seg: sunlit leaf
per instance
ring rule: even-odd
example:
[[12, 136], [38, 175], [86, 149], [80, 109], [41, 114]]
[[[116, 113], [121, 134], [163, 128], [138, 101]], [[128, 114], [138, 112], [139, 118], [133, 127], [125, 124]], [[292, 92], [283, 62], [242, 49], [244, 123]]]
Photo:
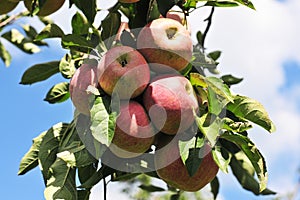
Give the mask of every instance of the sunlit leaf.
[[227, 105], [227, 109], [242, 119], [248, 120], [262, 127], [271, 133], [275, 131], [276, 130], [275, 126], [269, 117], [269, 116], [262, 104], [255, 100], [245, 96], [240, 96], [238, 95], [234, 97], [234, 102], [230, 103]]
[[23, 175], [29, 171], [37, 166], [38, 166], [38, 156], [41, 144], [43, 139], [47, 132], [46, 131], [42, 133], [37, 137], [33, 139], [33, 143], [31, 147], [27, 153], [25, 154], [20, 163], [18, 174], [19, 175]]
[[10, 66], [11, 60], [12, 59], [10, 54], [6, 49], [4, 45], [0, 42], [0, 57], [4, 63], [8, 68], [9, 64]]
[[20, 84], [25, 84], [23, 85], [31, 84], [46, 80], [47, 79], [53, 75], [59, 72], [59, 61], [51, 61], [53, 62], [42, 63], [34, 65], [26, 70], [22, 76]]
[[4, 38], [26, 53], [27, 53], [31, 54], [36, 53], [40, 51], [40, 48], [32, 42], [33, 41], [27, 38], [21, 33], [16, 29], [11, 29], [11, 30], [3, 34], [2, 37]]
[[89, 32], [89, 28], [90, 26], [85, 16], [83, 16], [80, 12], [76, 12], [74, 16], [73, 15], [71, 23], [72, 25], [72, 30], [73, 34], [79, 34], [77, 35], [86, 34]]
[[232, 155], [225, 149], [218, 145], [216, 145], [212, 150], [212, 152], [213, 158], [215, 162], [224, 173], [228, 173], [228, 168]]
[[52, 104], [55, 103], [60, 103], [65, 101], [69, 98], [70, 94], [69, 93], [69, 83], [67, 82], [62, 82], [53, 86], [48, 92], [44, 100]]
[[62, 37], [62, 42], [61, 42], [63, 47], [69, 49], [78, 51], [86, 53], [90, 52], [94, 47], [95, 46], [91, 41], [86, 39], [85, 37], [79, 35], [69, 34]]
[[64, 78], [68, 79], [72, 78], [72, 77], [74, 74], [76, 70], [75, 66], [75, 62], [72, 58], [70, 54], [66, 54], [61, 60], [59, 63], [59, 70]]

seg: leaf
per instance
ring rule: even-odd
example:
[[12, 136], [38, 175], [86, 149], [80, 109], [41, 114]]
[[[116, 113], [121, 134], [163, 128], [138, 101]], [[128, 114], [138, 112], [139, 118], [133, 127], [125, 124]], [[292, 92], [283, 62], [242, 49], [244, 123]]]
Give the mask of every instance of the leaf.
[[252, 126], [249, 121], [237, 121], [237, 122], [232, 120], [232, 119], [226, 117], [222, 119], [223, 123], [223, 128], [229, 131], [238, 132], [236, 133], [241, 133], [246, 131], [251, 128], [252, 128]]
[[72, 18], [71, 25], [72, 23], [72, 33], [75, 34], [79, 35], [84, 34], [90, 33], [89, 32], [89, 30], [90, 26], [85, 16], [80, 13], [81, 12], [76, 12]]
[[92, 134], [96, 140], [102, 144], [106, 145], [108, 147], [110, 144], [113, 138], [114, 134], [115, 126], [117, 115], [117, 113], [115, 112], [109, 114], [106, 108], [102, 97], [97, 97], [95, 100], [94, 104], [91, 109], [91, 119], [92, 123], [90, 128], [92, 133]]
[[201, 31], [198, 31], [196, 34], [196, 36], [198, 44], [202, 44], [203, 39], [203, 35]]
[[64, 78], [69, 79], [71, 79], [74, 74], [76, 70], [75, 66], [75, 62], [72, 58], [70, 54], [67, 54], [60, 60], [59, 65], [59, 70]]
[[31, 54], [36, 53], [40, 51], [40, 48], [33, 43], [31, 39], [25, 38], [25, 36], [16, 29], [11, 29], [11, 30], [3, 34], [2, 37], [4, 38], [26, 53], [27, 53]]
[[267, 181], [268, 177], [266, 165], [264, 157], [262, 155], [251, 140], [247, 137], [239, 134], [223, 134], [221, 137], [237, 145], [245, 154], [248, 157], [252, 164], [258, 177], [259, 181], [259, 190], [260, 192], [266, 189]]
[[234, 0], [234, 1], [239, 3], [240, 4], [248, 7], [254, 10], [256, 10], [252, 2], [248, 0]]
[[27, 85], [27, 84], [31, 84], [43, 81], [47, 79], [53, 75], [59, 72], [59, 61], [51, 61], [53, 62], [42, 63], [34, 65], [26, 70], [22, 76], [20, 84]]
[[101, 38], [104, 42], [106, 46], [107, 49], [110, 49], [117, 33], [121, 24], [121, 14], [118, 12], [111, 12], [113, 13], [109, 13], [104, 20], [103, 19], [101, 23], [102, 31]]
[[218, 117], [214, 115], [207, 113], [201, 116], [202, 117], [195, 116], [196, 122], [199, 129], [205, 137], [209, 142], [211, 146], [213, 146], [215, 145], [220, 134], [220, 131], [223, 126], [222, 124], [222, 120]]
[[97, 169], [97, 165], [96, 163], [92, 163], [86, 166], [80, 167], [78, 169], [78, 177], [81, 184], [85, 183], [88, 179], [89, 179], [96, 173]]
[[234, 7], [239, 6], [239, 4], [234, 2], [228, 1], [208, 1], [205, 5], [205, 6], [209, 6], [222, 7]]
[[77, 193], [75, 180], [76, 170], [70, 166], [60, 158], [57, 158], [56, 160], [50, 168], [49, 171], [51, 176], [50, 177], [47, 182], [47, 185], [45, 190], [44, 193], [46, 200], [59, 199], [68, 199], [77, 200]]
[[215, 61], [218, 60], [218, 59], [221, 55], [221, 51], [214, 51], [210, 53], [207, 55]]
[[217, 177], [217, 175], [210, 183], [211, 189], [212, 195], [213, 193], [214, 200], [217, 199], [217, 194], [218, 196], [220, 186], [219, 181]]
[[237, 160], [237, 159], [234, 155], [231, 160], [230, 166], [231, 166], [233, 174], [237, 179], [243, 188], [252, 192], [257, 195], [265, 195], [276, 194], [276, 193], [268, 189], [267, 188], [262, 191], [260, 191], [260, 187], [259, 184], [255, 178], [249, 173], [247, 169], [243, 167], [243, 163], [241, 160]]
[[52, 23], [47, 25], [44, 28], [35, 38], [36, 41], [40, 41], [44, 39], [53, 38], [60, 38], [64, 36], [64, 32], [62, 30], [58, 25]]
[[230, 86], [236, 84], [240, 83], [243, 79], [244, 78], [238, 78], [231, 75], [224, 75], [220, 78], [224, 81], [224, 83]]
[[46, 184], [47, 179], [48, 181], [49, 176], [48, 172], [51, 165], [55, 162], [56, 158], [56, 155], [58, 151], [59, 145], [61, 138], [67, 129], [69, 124], [65, 123], [58, 123], [53, 126], [48, 130], [43, 138], [43, 141], [41, 142], [39, 151], [38, 156], [39, 161], [41, 170]]
[[104, 178], [114, 173], [115, 171], [115, 170], [107, 166], [103, 165], [97, 172], [81, 185], [80, 184], [79, 188], [84, 188], [89, 189], [91, 188]]
[[89, 197], [91, 193], [90, 190], [77, 190], [77, 197], [78, 195], [77, 199], [80, 200], [89, 200]]
[[46, 131], [42, 133], [37, 137], [33, 139], [33, 143], [31, 147], [27, 153], [25, 154], [20, 163], [18, 174], [19, 175], [23, 175], [27, 173], [29, 171], [37, 166], [38, 166], [38, 157], [40, 146], [42, 142], [43, 138], [46, 134]]
[[212, 150], [212, 152], [213, 158], [215, 162], [224, 173], [228, 173], [228, 168], [232, 155], [225, 149], [218, 145], [216, 145]]
[[43, 42], [44, 41], [39, 41], [35, 40], [35, 38], [37, 35], [38, 34], [35, 28], [29, 25], [25, 25], [23, 26], [22, 27], [24, 31], [25, 31], [28, 38], [30, 38], [30, 40], [32, 40], [34, 44], [41, 46], [47, 46], [47, 43]]
[[73, 2], [84, 14], [90, 23], [91, 24], [93, 24], [95, 16], [96, 16], [96, 11], [97, 7], [96, 0], [83, 1], [81, 0], [71, 0], [70, 6], [71, 6]]
[[230, 103], [227, 105], [227, 109], [236, 115], [236, 116], [242, 118], [240, 119], [248, 120], [262, 127], [271, 133], [275, 131], [276, 130], [275, 126], [271, 120], [270, 119], [267, 112], [263, 106], [262, 104], [255, 100], [245, 96], [236, 95], [234, 98], [234, 102]]
[[75, 50], [80, 52], [89, 53], [94, 47], [93, 43], [85, 38], [81, 36], [72, 34], [69, 34], [62, 37], [62, 43], [61, 41], [62, 47], [73, 50]]
[[158, 9], [162, 16], [166, 17], [167, 12], [181, 0], [167, 0], [169, 1], [161, 0], [156, 0], [158, 5]]
[[0, 42], [0, 57], [4, 63], [7, 67], [11, 64], [11, 60], [12, 58], [10, 54], [6, 49], [4, 45]]
[[165, 189], [157, 186], [151, 185], [145, 185], [143, 184], [137, 187], [142, 188], [140, 189], [144, 190], [151, 193], [152, 192], [158, 192], [165, 191]]
[[67, 82], [62, 82], [53, 86], [48, 92], [45, 99], [44, 100], [51, 104], [64, 102], [65, 101], [69, 98], [70, 94], [69, 93], [69, 83]]

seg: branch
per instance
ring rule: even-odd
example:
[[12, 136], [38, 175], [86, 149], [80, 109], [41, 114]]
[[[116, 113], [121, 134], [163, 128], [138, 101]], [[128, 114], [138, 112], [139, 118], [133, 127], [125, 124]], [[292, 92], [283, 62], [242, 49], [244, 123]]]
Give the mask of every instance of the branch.
[[19, 18], [26, 15], [28, 12], [26, 11], [22, 12], [20, 12], [20, 13], [9, 16], [8, 18], [0, 23], [0, 28], [1, 28], [7, 25], [12, 23]]
[[212, 22], [212, 18], [214, 13], [215, 7], [213, 6], [211, 10], [210, 15], [203, 21], [208, 21], [207, 24], [205, 31], [204, 31], [201, 43], [201, 45], [203, 49], [203, 52], [205, 48], [204, 45], [207, 34], [211, 26]]

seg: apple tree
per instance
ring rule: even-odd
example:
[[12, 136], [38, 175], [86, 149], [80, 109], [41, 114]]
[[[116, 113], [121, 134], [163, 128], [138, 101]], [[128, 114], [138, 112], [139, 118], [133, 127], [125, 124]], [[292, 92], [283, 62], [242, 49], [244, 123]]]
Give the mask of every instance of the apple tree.
[[[35, 167], [40, 167], [45, 187], [44, 195], [46, 199], [89, 199], [92, 188], [101, 181], [105, 187], [110, 182], [141, 183], [139, 188], [149, 194], [153, 192], [169, 192], [169, 199], [179, 199], [186, 191], [197, 192], [209, 183], [215, 199], [218, 194], [219, 188], [218, 173], [229, 173], [229, 168], [240, 184], [242, 188], [258, 195], [270, 195], [276, 193], [267, 188], [268, 175], [265, 158], [248, 136], [253, 125], [260, 126], [270, 133], [276, 129], [262, 104], [250, 97], [232, 93], [230, 89], [243, 80], [230, 74], [222, 74], [218, 69], [218, 59], [221, 55], [221, 51], [207, 52], [205, 40], [211, 26], [215, 9], [226, 9], [226, 7], [245, 6], [251, 9], [256, 9], [250, 0], [120, 0], [110, 7], [98, 28], [94, 22], [100, 7], [101, 1], [69, 0], [0, 0], [0, 55], [4, 64], [9, 67], [12, 58], [10, 53], [1, 40], [7, 40], [26, 53], [32, 54], [39, 52], [40, 47], [47, 45], [46, 41], [53, 38], [61, 40], [61, 47], [69, 52], [59, 60], [29, 66], [22, 76], [20, 84], [27, 85], [43, 81], [55, 74], [60, 73], [66, 80], [50, 87], [44, 100], [51, 104], [61, 103], [70, 98], [75, 108], [73, 121], [67, 123], [57, 122], [33, 139], [33, 144], [21, 161], [18, 174], [23, 175]], [[76, 7], [77, 11], [70, 21], [72, 33], [65, 33], [57, 24], [46, 17], [60, 9], [65, 2], [71, 7]], [[189, 15], [195, 9], [211, 8], [211, 11], [203, 23], [207, 26], [202, 30], [191, 30]], [[45, 25], [39, 33], [33, 26], [24, 25], [21, 31], [10, 26], [17, 20], [24, 17], [29, 18], [36, 15]], [[16, 14], [9, 13], [22, 2], [27, 10]], [[154, 185], [149, 181], [140, 180], [161, 179], [162, 185]], [[194, 41], [191, 35], [196, 36]]]

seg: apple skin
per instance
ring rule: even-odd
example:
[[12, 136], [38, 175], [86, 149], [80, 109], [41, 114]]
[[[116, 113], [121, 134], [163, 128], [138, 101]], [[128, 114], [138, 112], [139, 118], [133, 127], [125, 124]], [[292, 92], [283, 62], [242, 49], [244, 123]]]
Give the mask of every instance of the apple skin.
[[97, 65], [87, 64], [82, 64], [75, 72], [71, 80], [70, 81], [69, 89], [72, 102], [75, 107], [79, 112], [88, 116], [90, 115], [90, 109], [89, 100], [90, 94], [86, 91], [89, 85], [91, 85], [95, 87], [98, 87], [98, 82], [96, 74], [97, 69]]
[[191, 26], [188, 20], [184, 18], [186, 17], [185, 16], [184, 13], [180, 12], [170, 11], [168, 13], [167, 11], [166, 18], [168, 18], [173, 19], [177, 21], [183, 25], [188, 31], [191, 36]]
[[121, 3], [135, 3], [141, 0], [117, 0]]
[[[47, 0], [43, 6], [43, 8], [42, 6], [37, 14], [39, 16], [47, 16], [55, 12], [61, 8], [65, 1], [66, 0]], [[24, 0], [25, 7], [30, 11], [32, 10], [32, 0]]]
[[177, 133], [181, 133], [191, 127], [194, 123], [194, 111], [197, 112], [198, 110], [198, 104], [196, 96], [192, 86], [188, 79], [180, 75], [165, 74], [167, 75], [160, 75], [156, 77], [151, 81], [144, 94], [143, 99], [144, 105], [150, 117], [152, 122], [157, 129], [162, 132], [168, 134], [173, 135]]
[[168, 184], [174, 187], [185, 191], [194, 192], [199, 190], [209, 183], [214, 179], [218, 172], [219, 168], [213, 159], [210, 149], [209, 145], [204, 146], [205, 150], [205, 154], [197, 171], [193, 176], [189, 176], [187, 169], [182, 160], [180, 156], [178, 142], [177, 138], [162, 134], [159, 139], [159, 144], [157, 145], [159, 149], [155, 152], [154, 156], [154, 160], [156, 169], [158, 176]]
[[117, 46], [107, 51], [100, 61], [97, 68], [97, 74], [99, 83], [101, 87], [106, 93], [110, 95], [117, 94], [120, 99], [128, 99], [136, 97], [144, 91], [148, 84], [150, 80], [150, 70], [148, 65], [146, 61], [142, 55], [136, 50], [130, 47], [126, 46]]
[[159, 18], [154, 20], [142, 28], [137, 38], [137, 48], [144, 56], [150, 65], [151, 69], [156, 72], [161, 73], [166, 73], [172, 71], [172, 69], [179, 71], [183, 70], [188, 64], [192, 57], [193, 46], [191, 37], [189, 33], [184, 26], [177, 21], [172, 19], [166, 18]]
[[109, 149], [117, 156], [123, 158], [129, 158], [138, 156], [145, 152], [150, 148], [154, 141], [155, 135], [154, 130], [150, 122], [150, 120], [145, 110], [142, 105], [135, 101], [132, 100], [128, 101], [121, 101], [120, 106], [120, 113], [116, 121], [115, 133], [112, 142]]

